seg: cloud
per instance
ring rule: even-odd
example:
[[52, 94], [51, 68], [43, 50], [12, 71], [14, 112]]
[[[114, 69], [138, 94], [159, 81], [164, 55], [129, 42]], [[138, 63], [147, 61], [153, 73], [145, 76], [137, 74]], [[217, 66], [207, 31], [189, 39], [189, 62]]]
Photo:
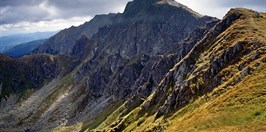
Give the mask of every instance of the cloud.
[[13, 24], [4, 24], [0, 26], [0, 36], [10, 35], [11, 34], [24, 33], [28, 33], [42, 31], [42, 32], [47, 31], [55, 31], [59, 30], [72, 26], [77, 26], [83, 23], [92, 19], [92, 17], [88, 16], [86, 17], [74, 17], [67, 19], [56, 19], [48, 21], [30, 22], [28, 22], [26, 21]]
[[0, 24], [7, 23], [15, 23], [23, 21], [33, 21], [31, 22], [46, 21], [56, 19], [68, 19], [73, 17], [84, 16], [93, 16], [96, 14], [100, 14], [112, 12], [121, 12], [128, 1], [129, 0], [74, 0], [76, 1], [70, 0], [0, 0]]
[[[127, 2], [132, 0], [71, 0], [70, 0], [0, 0], [0, 35], [23, 32], [35, 31], [36, 30], [43, 31], [48, 29], [53, 30], [58, 30], [63, 28], [67, 28], [68, 26], [81, 24], [88, 20], [97, 14], [103, 14], [110, 13], [123, 12]], [[228, 10], [233, 7], [244, 7], [249, 8], [260, 11], [266, 12], [266, 0], [199, 0], [175, 0], [204, 15], [217, 16], [215, 17], [221, 18], [225, 15]]]
[[222, 18], [231, 8], [235, 8], [239, 7], [252, 9], [257, 11], [266, 12], [266, 0], [199, 0], [176, 0], [176, 1], [181, 3], [198, 12], [204, 15], [214, 16], [220, 18]]
[[76, 1], [70, 0], [0, 0], [0, 36], [5, 35], [16, 33], [35, 31], [59, 30], [65, 28], [75, 25], [76, 26], [90, 20], [94, 15], [99, 14], [106, 14], [112, 12], [116, 13], [117, 12], [122, 12], [126, 4], [129, 0], [74, 0]]

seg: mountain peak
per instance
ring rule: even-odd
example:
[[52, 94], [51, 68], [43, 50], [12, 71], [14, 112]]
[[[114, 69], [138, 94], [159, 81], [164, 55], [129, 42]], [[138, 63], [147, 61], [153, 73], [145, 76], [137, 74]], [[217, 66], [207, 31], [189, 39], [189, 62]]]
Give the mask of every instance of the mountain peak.
[[173, 0], [133, 0], [135, 1], [128, 2], [124, 12], [125, 16], [129, 16], [132, 17], [141, 15], [146, 14], [151, 15], [162, 14], [162, 12], [166, 12], [170, 13], [174, 11], [172, 10], [178, 10], [176, 9], [182, 10], [191, 14], [196, 17], [201, 17], [202, 15], [192, 10], [186, 6]]
[[248, 17], [251, 18], [255, 18], [262, 17], [260, 13], [259, 12], [244, 8], [232, 8], [226, 15], [224, 18], [227, 18], [231, 16], [238, 16], [240, 18], [244, 18]]

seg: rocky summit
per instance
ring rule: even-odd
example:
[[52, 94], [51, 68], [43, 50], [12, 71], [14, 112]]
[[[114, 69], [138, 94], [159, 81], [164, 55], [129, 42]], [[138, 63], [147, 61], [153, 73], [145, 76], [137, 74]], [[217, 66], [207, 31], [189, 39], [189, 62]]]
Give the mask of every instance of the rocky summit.
[[77, 27], [71, 27], [59, 32], [34, 50], [32, 54], [16, 59], [0, 55], [0, 131], [91, 131], [156, 131], [160, 132], [165, 131], [259, 131], [266, 131], [266, 98], [265, 94], [266, 90], [266, 14], [242, 8], [231, 9], [222, 20], [208, 16], [204, 16], [173, 0], [135, 0], [128, 3], [123, 13], [103, 15], [97, 15], [92, 20]]

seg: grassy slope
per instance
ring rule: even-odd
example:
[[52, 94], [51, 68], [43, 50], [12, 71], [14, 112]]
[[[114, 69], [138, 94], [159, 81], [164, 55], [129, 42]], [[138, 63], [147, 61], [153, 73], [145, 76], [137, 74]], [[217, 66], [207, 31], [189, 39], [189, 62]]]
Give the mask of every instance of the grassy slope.
[[[237, 65], [233, 65], [226, 68], [220, 72], [227, 71], [231, 71], [234, 75], [232, 78], [226, 79], [228, 81], [218, 87], [212, 92], [198, 99], [194, 102], [188, 105], [182, 109], [176, 112], [172, 117], [167, 120], [165, 127], [167, 131], [266, 131], [266, 64], [262, 62], [262, 58], [266, 58], [265, 51], [266, 26], [265, 13], [263, 18], [253, 18], [245, 19], [245, 21], [240, 20], [232, 27], [225, 32], [225, 34], [229, 34], [230, 31], [237, 31], [241, 32], [246, 31], [245, 34], [237, 36], [237, 38], [232, 44], [239, 40], [252, 41], [254, 40], [262, 42], [261, 46], [262, 48], [252, 51], [253, 52], [260, 51], [263, 55], [258, 59], [250, 63], [245, 67], [250, 67], [254, 70], [252, 74], [246, 77], [240, 82], [235, 85], [230, 85], [240, 73], [237, 69]], [[238, 64], [246, 60], [251, 57], [247, 55], [242, 58]], [[258, 67], [255, 66], [257, 63]]]
[[[211, 93], [205, 96], [200, 98], [196, 101], [177, 112], [175, 115], [168, 120], [167, 131], [218, 131], [216, 130], [223, 131], [266, 131], [266, 71], [266, 63], [260, 65], [254, 73], [250, 75], [242, 81], [236, 85], [227, 89], [224, 93], [217, 92], [224, 89], [219, 87]], [[208, 96], [208, 99], [205, 98]]]
[[[198, 69], [194, 70], [196, 71], [204, 66], [209, 65], [209, 57], [211, 53], [215, 53], [215, 56], [221, 56], [226, 49], [234, 46], [239, 42], [245, 42], [245, 49], [251, 52], [241, 57], [238, 61], [231, 64], [220, 71], [219, 75], [224, 76], [224, 82], [210, 93], [198, 98], [183, 108], [177, 111], [169, 117], [165, 118], [162, 117], [156, 120], [154, 115], [150, 115], [148, 113], [140, 113], [141, 106], [136, 108], [127, 115], [118, 118], [121, 125], [114, 125], [119, 127], [113, 127], [110, 129], [105, 129], [111, 131], [120, 131], [121, 129], [124, 131], [159, 131], [163, 129], [170, 132], [175, 131], [266, 131], [266, 64], [262, 62], [262, 59], [266, 58], [266, 53], [265, 49], [266, 45], [266, 23], [266, 14], [259, 14], [263, 17], [254, 17], [254, 12], [239, 9], [235, 11], [245, 14], [242, 18], [238, 20], [230, 27], [216, 38], [217, 41], [215, 42], [202, 53], [197, 63]], [[260, 53], [260, 57], [249, 62], [247, 64], [243, 70], [238, 70], [238, 66], [251, 58], [258, 50]], [[253, 69], [251, 73], [239, 82], [242, 72], [249, 68]], [[254, 47], [254, 42], [259, 42], [259, 48]], [[231, 76], [222, 75], [230, 72]], [[226, 36], [226, 41], [219, 41], [225, 38]], [[193, 75], [187, 79], [189, 79], [194, 76]]]

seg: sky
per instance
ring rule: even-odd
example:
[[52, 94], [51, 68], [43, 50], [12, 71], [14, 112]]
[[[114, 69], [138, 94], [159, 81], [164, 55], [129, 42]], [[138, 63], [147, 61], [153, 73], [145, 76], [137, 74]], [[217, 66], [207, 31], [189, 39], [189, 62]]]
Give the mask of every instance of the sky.
[[[119, 12], [123, 12], [127, 2], [132, 0], [0, 0], [0, 36], [4, 36], [13, 34], [24, 33], [37, 32], [52, 31], [56, 31], [73, 26], [71, 25], [77, 26], [93, 18], [94, 15], [99, 14], [115, 13]], [[266, 0], [175, 0], [181, 3], [198, 12], [203, 15], [207, 15], [222, 18], [230, 8], [237, 7], [243, 7], [248, 8], [262, 12], [266, 12]]]

